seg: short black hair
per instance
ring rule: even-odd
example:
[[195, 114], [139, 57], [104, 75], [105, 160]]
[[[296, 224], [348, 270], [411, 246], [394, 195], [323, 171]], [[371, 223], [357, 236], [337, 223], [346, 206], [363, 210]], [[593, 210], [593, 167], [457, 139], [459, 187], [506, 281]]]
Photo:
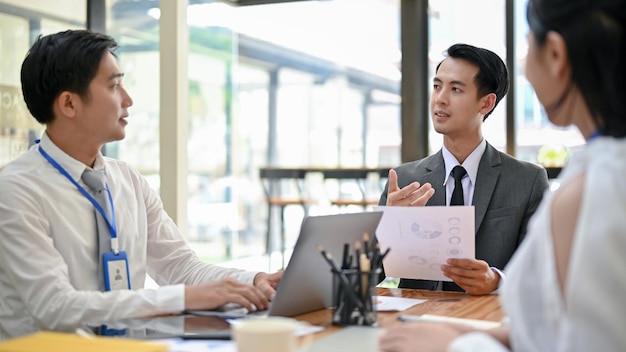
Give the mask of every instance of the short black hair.
[[548, 31], [558, 32], [565, 42], [571, 67], [572, 82], [581, 93], [594, 120], [603, 134], [618, 137], [626, 137], [626, 119], [624, 113], [624, 102], [626, 98], [626, 86], [623, 81], [626, 77], [626, 0], [529, 0], [527, 7], [527, 20], [534, 39], [538, 46], [544, 45]]
[[28, 52], [22, 64], [21, 71], [21, 80], [23, 97], [28, 108], [37, 121], [43, 124], [50, 123], [54, 118], [52, 106], [54, 101], [64, 90], [79, 94], [84, 99], [88, 99], [88, 86], [95, 76], [104, 55], [108, 52], [112, 53], [117, 47], [115, 40], [106, 35], [86, 30], [68, 30], [45, 36], [39, 36]]
[[[478, 92], [478, 99], [490, 93], [496, 94], [496, 100], [493, 109], [484, 116], [483, 121], [491, 114], [497, 105], [507, 93], [509, 89], [509, 75], [507, 67], [501, 58], [493, 52], [487, 49], [481, 48], [466, 44], [459, 43], [451, 46], [447, 49], [445, 55], [449, 57], [466, 60], [478, 66], [478, 72], [474, 79]], [[436, 66], [436, 72], [437, 72], [443, 61]]]

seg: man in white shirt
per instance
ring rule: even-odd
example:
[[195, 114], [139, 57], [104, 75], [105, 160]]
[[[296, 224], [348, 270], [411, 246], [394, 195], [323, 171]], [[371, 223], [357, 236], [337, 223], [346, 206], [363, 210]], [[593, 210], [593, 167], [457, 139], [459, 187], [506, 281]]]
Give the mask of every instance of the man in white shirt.
[[[250, 309], [266, 309], [283, 272], [267, 274], [220, 267], [203, 262], [189, 248], [173, 221], [166, 213], [159, 198], [139, 172], [124, 162], [105, 157], [99, 152], [105, 143], [123, 139], [132, 100], [122, 85], [122, 73], [113, 54], [117, 44], [111, 37], [84, 30], [71, 30], [38, 38], [23, 62], [21, 76], [24, 98], [31, 114], [47, 128], [39, 143], [5, 167], [0, 176], [0, 340], [43, 330], [71, 331], [84, 322], [113, 321], [123, 319], [175, 313], [191, 309], [213, 309], [232, 302]], [[111, 214], [107, 214], [106, 249], [99, 243], [93, 191], [80, 179], [85, 170], [104, 172]], [[102, 272], [108, 270], [118, 278], [127, 276], [121, 286], [131, 288], [103, 292]], [[143, 289], [147, 273], [161, 286], [156, 289]], [[104, 251], [114, 259], [109, 262], [101, 258]]]

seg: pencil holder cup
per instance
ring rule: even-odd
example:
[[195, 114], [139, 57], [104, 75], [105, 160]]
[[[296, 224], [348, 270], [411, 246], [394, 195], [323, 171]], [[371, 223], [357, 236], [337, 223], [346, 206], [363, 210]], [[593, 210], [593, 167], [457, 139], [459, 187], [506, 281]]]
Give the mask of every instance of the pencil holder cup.
[[339, 325], [343, 326], [350, 325], [377, 326], [377, 320], [376, 303], [374, 297], [376, 294], [376, 285], [382, 269], [379, 268], [372, 271], [361, 271], [357, 269], [344, 269], [336, 271], [332, 269], [333, 279], [333, 325]]

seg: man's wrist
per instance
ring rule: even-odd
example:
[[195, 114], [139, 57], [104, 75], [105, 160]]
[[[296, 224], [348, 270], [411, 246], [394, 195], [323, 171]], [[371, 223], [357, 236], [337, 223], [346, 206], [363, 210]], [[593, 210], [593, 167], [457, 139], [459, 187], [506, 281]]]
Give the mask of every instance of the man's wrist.
[[499, 290], [504, 281], [505, 277], [505, 273], [501, 270], [495, 267], [490, 267], [490, 268], [499, 278], [497, 288], [491, 293], [498, 293]]
[[263, 276], [266, 276], [267, 274], [263, 272], [259, 272], [254, 275], [254, 276], [252, 284], [253, 286], [257, 286], [259, 280], [263, 280]]

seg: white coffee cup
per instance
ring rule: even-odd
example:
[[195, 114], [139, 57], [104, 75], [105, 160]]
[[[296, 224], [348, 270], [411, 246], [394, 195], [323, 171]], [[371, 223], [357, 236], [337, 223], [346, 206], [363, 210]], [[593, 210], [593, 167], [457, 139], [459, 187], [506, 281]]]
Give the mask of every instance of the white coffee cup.
[[265, 318], [255, 318], [239, 319], [231, 324], [232, 333], [238, 352], [284, 352], [307, 351], [312, 338], [311, 334], [302, 337], [298, 337], [297, 330], [309, 326], [306, 322], [302, 322], [294, 319], [282, 317], [267, 317]]

